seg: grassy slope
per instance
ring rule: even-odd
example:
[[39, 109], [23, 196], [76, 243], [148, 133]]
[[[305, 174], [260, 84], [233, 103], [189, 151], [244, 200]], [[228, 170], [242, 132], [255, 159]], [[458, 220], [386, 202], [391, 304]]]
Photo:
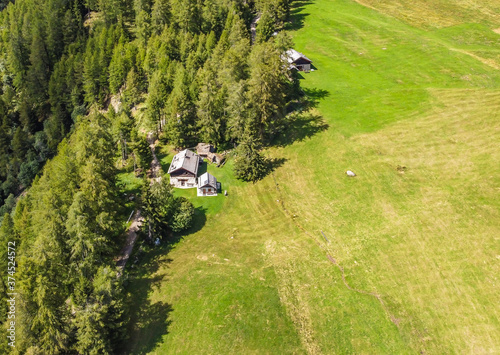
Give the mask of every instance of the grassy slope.
[[[305, 76], [303, 85], [309, 95], [318, 99], [317, 108], [303, 121], [308, 127], [290, 135], [290, 144], [268, 150], [268, 155], [286, 160], [273, 175], [256, 184], [242, 184], [233, 179], [228, 165], [221, 170], [209, 168], [226, 186], [230, 196], [193, 200], [197, 206], [205, 206], [203, 228], [195, 228], [167, 254], [161, 250], [145, 259], [145, 270], [132, 275], [131, 288], [137, 300], [136, 328], [131, 340], [132, 353], [387, 353], [500, 353], [500, 311], [497, 300], [499, 267], [500, 175], [498, 144], [500, 140], [500, 72], [469, 54], [453, 50], [463, 45], [457, 38], [468, 38], [469, 25], [430, 31], [416, 28], [350, 1], [319, 0], [299, 6], [294, 12], [296, 48], [310, 56], [318, 70]], [[490, 53], [500, 49], [485, 23], [475, 27], [474, 49]], [[349, 290], [344, 284], [339, 269], [327, 260], [328, 252], [344, 267], [347, 282], [354, 288], [380, 294], [384, 305], [374, 297]], [[359, 176], [350, 180], [343, 172], [352, 168]], [[323, 242], [321, 230], [329, 237], [330, 243]], [[398, 165], [407, 167], [404, 173], [397, 172]]]

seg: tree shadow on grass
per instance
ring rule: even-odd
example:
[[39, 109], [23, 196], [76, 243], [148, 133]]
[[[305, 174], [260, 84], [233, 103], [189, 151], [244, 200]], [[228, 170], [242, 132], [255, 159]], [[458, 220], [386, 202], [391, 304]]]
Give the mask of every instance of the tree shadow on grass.
[[328, 90], [315, 88], [305, 88], [303, 90], [305, 98], [304, 106], [309, 108], [310, 107], [317, 107], [319, 101], [324, 99], [330, 96], [330, 92]]
[[302, 13], [304, 6], [312, 3], [312, 1], [309, 1], [296, 1], [292, 2], [292, 4], [290, 12], [289, 21], [285, 24], [284, 29], [290, 31], [298, 30], [304, 27], [305, 18], [310, 15], [307, 13]]
[[275, 170], [283, 165], [288, 160], [285, 158], [268, 158], [270, 159], [266, 159], [266, 161], [268, 165], [268, 169], [266, 175], [268, 175], [275, 171]]
[[147, 297], [151, 282], [155, 281], [160, 282], [155, 278], [136, 280], [133, 282], [134, 287], [130, 287], [130, 297], [136, 306], [131, 315], [131, 323], [134, 327], [129, 331], [130, 339], [123, 344], [121, 354], [147, 354], [154, 350], [161, 341], [163, 336], [169, 333], [168, 329], [171, 323], [169, 316], [173, 309], [172, 305], [161, 301], [153, 303]]
[[278, 168], [282, 166], [288, 160], [285, 158], [264, 158], [265, 160], [265, 168], [262, 170], [260, 175], [254, 180], [246, 180], [255, 183], [261, 180], [267, 176], [271, 174]]
[[308, 109], [318, 107], [319, 101], [330, 96], [329, 91], [323, 89], [311, 88], [301, 88], [301, 95], [300, 99], [289, 102], [286, 109], [288, 113], [293, 113], [297, 114], [297, 112], [304, 112]]
[[162, 282], [166, 281], [165, 276], [156, 273], [161, 265], [168, 265], [173, 259], [163, 257], [171, 250], [172, 244], [165, 243], [158, 247], [147, 247], [141, 246], [139, 253], [136, 253], [132, 259], [135, 260], [140, 256], [138, 266], [132, 264], [129, 268], [128, 279], [126, 283], [127, 297], [127, 304], [130, 311], [130, 321], [128, 327], [128, 332], [129, 338], [121, 344], [121, 349], [116, 353], [123, 354], [145, 354], [154, 350], [164, 335], [168, 334], [168, 329], [171, 323], [169, 316], [173, 309], [171, 305], [162, 301], [156, 302], [152, 302], [148, 297], [149, 293], [155, 288], [159, 288]]
[[160, 301], [144, 308], [144, 312], [141, 314], [141, 318], [147, 320], [143, 325], [141, 332], [143, 336], [137, 349], [136, 354], [146, 354], [151, 352], [161, 340], [164, 335], [168, 334], [168, 328], [172, 322], [168, 318], [173, 309], [171, 305]]
[[180, 241], [183, 237], [196, 233], [202, 229], [205, 224], [207, 219], [206, 214], [206, 208], [199, 206], [201, 207], [196, 207], [195, 210], [193, 218], [192, 226], [183, 232], [177, 233], [174, 236], [174, 238], [178, 238], [176, 242]]
[[157, 158], [164, 173], [166, 173], [168, 170], [170, 166], [170, 163], [166, 163], [162, 160], [169, 155], [167, 154], [169, 153], [164, 153], [161, 151], [160, 151], [156, 153]]
[[295, 142], [300, 142], [315, 135], [320, 132], [327, 130], [329, 126], [321, 116], [309, 111], [303, 112], [295, 112], [290, 115], [288, 120], [286, 129], [273, 140], [272, 145], [281, 147], [292, 144]]
[[167, 173], [169, 168], [171, 164], [169, 163], [164, 163], [160, 158], [159, 160], [161, 168], [164, 173]]

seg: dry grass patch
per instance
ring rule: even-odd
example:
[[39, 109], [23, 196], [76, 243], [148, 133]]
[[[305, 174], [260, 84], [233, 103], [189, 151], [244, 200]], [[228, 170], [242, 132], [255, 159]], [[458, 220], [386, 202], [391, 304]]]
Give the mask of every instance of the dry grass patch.
[[266, 244], [266, 256], [276, 273], [278, 283], [277, 287], [280, 295], [280, 300], [285, 307], [288, 315], [294, 324], [300, 337], [301, 343], [308, 354], [317, 354], [321, 353], [320, 349], [315, 339], [313, 324], [309, 307], [309, 303], [304, 295], [309, 285], [300, 285], [296, 274], [298, 271], [293, 261], [304, 257], [304, 255], [300, 248], [288, 246], [279, 246], [275, 241], [269, 240]]
[[484, 58], [472, 52], [464, 50], [459, 49], [451, 48], [451, 50], [459, 52], [468, 55], [484, 64], [489, 66], [495, 69], [500, 70], [500, 65], [497, 61], [497, 60], [489, 58]]
[[407, 0], [394, 1], [390, 0], [354, 0], [360, 4], [376, 10], [382, 13], [392, 16], [408, 23], [414, 26], [428, 29], [435, 28], [441, 28], [471, 22], [480, 22], [488, 24], [492, 26], [500, 24], [500, 3], [495, 0], [484, 0], [480, 1], [470, 0], [421, 0], [417, 1]]

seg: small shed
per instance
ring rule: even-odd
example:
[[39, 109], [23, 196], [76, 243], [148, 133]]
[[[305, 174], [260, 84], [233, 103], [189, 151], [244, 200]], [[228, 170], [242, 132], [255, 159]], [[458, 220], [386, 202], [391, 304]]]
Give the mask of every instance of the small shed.
[[218, 166], [220, 166], [222, 162], [223, 162], [225, 158], [221, 155], [217, 153], [208, 153], [207, 158], [208, 161], [217, 165]]
[[218, 187], [218, 183], [215, 177], [207, 172], [203, 173], [198, 179], [197, 192], [197, 196], [217, 196]]
[[213, 153], [215, 152], [215, 148], [213, 145], [206, 143], [198, 143], [196, 147], [197, 154], [201, 157], [203, 158], [207, 158], [208, 156], [208, 154]]
[[289, 49], [286, 53], [286, 59], [290, 65], [291, 70], [292, 69], [296, 69], [300, 71], [304, 71], [307, 72], [311, 70], [311, 67], [312, 61], [303, 54], [293, 49]]

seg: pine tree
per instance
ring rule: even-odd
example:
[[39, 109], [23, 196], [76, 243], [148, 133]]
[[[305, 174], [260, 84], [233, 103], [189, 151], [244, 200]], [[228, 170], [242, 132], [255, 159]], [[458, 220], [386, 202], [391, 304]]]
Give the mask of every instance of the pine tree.
[[195, 210], [193, 204], [186, 198], [181, 197], [176, 199], [176, 204], [175, 208], [176, 212], [172, 216], [170, 224], [173, 232], [180, 232], [185, 230], [191, 227]]
[[64, 250], [61, 244], [61, 237], [65, 232], [59, 220], [57, 209], [46, 213], [46, 220], [35, 242], [38, 248], [34, 248], [27, 264], [28, 270], [24, 270], [26, 280], [31, 279], [33, 288], [22, 291], [25, 298], [32, 298], [34, 307], [31, 329], [39, 347], [46, 353], [57, 354], [65, 350], [69, 339], [67, 323], [68, 319], [68, 314], [65, 304], [66, 297], [65, 293], [66, 275], [63, 269], [66, 264], [66, 260]]
[[47, 51], [50, 63], [54, 63], [62, 54], [64, 49], [64, 42], [63, 40], [65, 32], [71, 31], [73, 29], [63, 27], [65, 5], [64, 7], [62, 0], [48, 0], [45, 4], [44, 8], [46, 23], [46, 43]]
[[127, 319], [124, 311], [123, 292], [123, 288], [121, 282], [113, 268], [106, 266], [101, 266], [95, 274], [92, 284], [92, 290], [84, 304], [77, 309], [75, 320], [77, 342], [75, 347], [78, 352], [82, 354], [107, 354], [112, 353], [118, 342], [123, 339], [125, 327]]
[[239, 179], [246, 181], [256, 181], [264, 177], [267, 173], [268, 169], [268, 165], [264, 157], [258, 151], [259, 146], [258, 143], [258, 139], [254, 138], [249, 134], [237, 148], [235, 152], [236, 158], [235, 157], [234, 168], [235, 176]]
[[275, 30], [275, 19], [271, 11], [266, 5], [262, 11], [261, 16], [258, 22], [256, 30], [257, 34], [257, 42], [265, 42], [271, 38]]
[[150, 185], [144, 186], [142, 197], [142, 206], [141, 210], [146, 223], [144, 224], [149, 239], [158, 238], [166, 238], [171, 231], [179, 232], [190, 227], [194, 213], [194, 208], [189, 200], [182, 198], [174, 198], [172, 188], [167, 179], [162, 179], [158, 182], [155, 182]]
[[152, 155], [150, 147], [146, 137], [140, 137], [132, 135], [131, 138], [131, 146], [134, 156], [135, 167], [141, 169], [145, 171], [149, 169], [152, 159]]
[[26, 153], [29, 146], [29, 142], [28, 141], [29, 137], [27, 133], [19, 126], [18, 126], [14, 134], [12, 141], [12, 146], [14, 157], [18, 158], [19, 159], [23, 159]]
[[145, 198], [143, 202], [145, 207], [144, 209], [145, 213], [144, 216], [147, 222], [148, 226], [150, 226], [153, 235], [160, 238], [165, 237], [168, 231], [168, 224], [175, 211], [175, 202], [171, 185], [168, 183], [167, 179], [163, 179], [145, 187]]
[[109, 66], [109, 82], [110, 90], [112, 94], [116, 94], [119, 90], [123, 84], [128, 71], [130, 65], [125, 60], [125, 47], [123, 43], [119, 43], [114, 49], [112, 59]]
[[221, 72], [221, 76], [223, 81], [228, 83], [232, 83], [248, 79], [249, 74], [248, 61], [251, 47], [250, 44], [250, 39], [244, 21], [238, 16], [236, 15], [232, 17], [232, 21], [228, 23], [228, 29], [229, 33], [227, 39], [228, 43], [228, 47], [223, 56], [223, 64]]
[[135, 32], [136, 36], [140, 43], [145, 44], [147, 41], [151, 33], [151, 18], [150, 13], [142, 9], [137, 12], [136, 16], [135, 25]]
[[29, 120], [30, 123], [26, 124], [32, 133], [36, 130], [32, 127], [36, 127], [35, 120], [42, 121], [47, 114], [48, 94], [48, 86], [50, 75], [51, 66], [49, 54], [45, 43], [43, 30], [39, 24], [35, 24], [34, 31], [30, 51], [30, 64], [28, 68], [26, 79], [26, 95], [27, 104], [34, 108], [31, 117], [24, 118], [25, 121]]
[[281, 58], [281, 51], [272, 43], [267, 43], [258, 44], [253, 47], [250, 60], [250, 68], [251, 72], [249, 82], [249, 89], [247, 95], [251, 110], [251, 118], [258, 130], [260, 138], [263, 141], [271, 139], [275, 133], [281, 129], [285, 113], [285, 104], [286, 88], [288, 83], [287, 70]]
[[165, 119], [165, 104], [168, 98], [168, 95], [171, 89], [169, 84], [167, 75], [160, 70], [156, 70], [150, 81], [148, 92], [148, 96], [146, 102], [148, 109], [148, 115], [152, 124], [156, 126], [163, 127]]
[[213, 30], [216, 34], [220, 34], [224, 26], [224, 20], [227, 15], [227, 10], [219, 1], [213, 0], [207, 0], [203, 2], [203, 6], [201, 12], [202, 22], [203, 20], [202, 28], [204, 32], [208, 33]]
[[192, 100], [189, 90], [189, 83], [186, 70], [181, 66], [176, 73], [175, 85], [169, 99], [169, 117], [168, 117], [165, 131], [170, 142], [177, 147], [183, 147], [195, 141], [194, 132], [196, 132], [195, 126], [196, 112], [196, 108]]
[[247, 125], [249, 124], [249, 103], [247, 99], [247, 82], [243, 80], [233, 85], [228, 90], [229, 94], [227, 100], [227, 105], [226, 109], [229, 117], [228, 122], [227, 138], [234, 143], [239, 142], [243, 139]]
[[141, 98], [139, 89], [140, 85], [139, 81], [139, 77], [137, 73], [133, 67], [128, 73], [126, 79], [125, 85], [125, 89], [123, 93], [123, 98], [124, 104], [129, 107], [133, 107], [135, 105], [139, 102]]
[[109, 242], [104, 234], [98, 223], [95, 208], [96, 203], [90, 200], [91, 196], [87, 196], [83, 190], [75, 194], [74, 200], [68, 211], [68, 218], [66, 222], [66, 227], [69, 237], [67, 241], [71, 257], [70, 259], [73, 271], [78, 275], [82, 275], [83, 279], [88, 280], [95, 272], [99, 262], [109, 250]]
[[172, 13], [176, 17], [176, 21], [180, 27], [182, 31], [186, 32], [197, 33], [201, 28], [202, 21], [201, 20], [201, 12], [200, 3], [196, 0], [171, 0], [170, 5], [171, 3]]
[[[129, 151], [129, 147], [131, 140], [131, 134], [133, 126], [133, 120], [123, 111], [118, 117], [113, 120], [113, 133], [114, 141], [117, 142], [121, 152], [122, 163], [128, 159]], [[111, 107], [110, 111], [114, 112]]]
[[[4, 179], [8, 173], [8, 166], [10, 155], [10, 145], [11, 141], [10, 132], [9, 121], [7, 117], [3, 116], [1, 121], [0, 130], [0, 179]], [[4, 103], [0, 100], [0, 104]]]
[[199, 131], [201, 140], [218, 145], [225, 141], [225, 136], [227, 116], [225, 111], [226, 89], [219, 81], [217, 77], [216, 65], [209, 59], [205, 64], [199, 80], [201, 84], [201, 88], [197, 105], [197, 111]]
[[164, 26], [168, 24], [172, 15], [170, 11], [169, 2], [166, 0], [154, 0], [151, 15], [151, 26], [154, 33], [160, 34], [164, 27]]

